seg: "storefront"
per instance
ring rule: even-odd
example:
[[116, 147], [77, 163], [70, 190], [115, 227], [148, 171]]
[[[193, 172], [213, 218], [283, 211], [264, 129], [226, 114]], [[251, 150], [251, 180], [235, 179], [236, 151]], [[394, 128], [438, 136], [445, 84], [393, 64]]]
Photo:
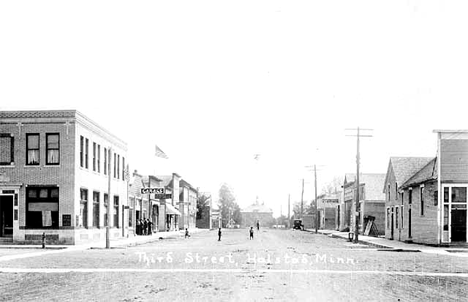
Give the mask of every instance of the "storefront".
[[442, 243], [447, 243], [468, 242], [467, 231], [468, 224], [467, 223], [467, 194], [468, 184], [461, 185], [457, 184], [449, 185], [443, 184], [443, 202], [440, 206], [442, 221]]

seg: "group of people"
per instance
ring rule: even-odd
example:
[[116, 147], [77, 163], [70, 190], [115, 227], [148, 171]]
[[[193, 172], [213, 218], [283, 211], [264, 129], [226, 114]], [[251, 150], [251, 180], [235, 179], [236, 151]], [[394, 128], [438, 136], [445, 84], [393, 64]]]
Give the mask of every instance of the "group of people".
[[151, 235], [152, 233], [152, 227], [153, 223], [148, 219], [137, 219], [136, 224], [136, 231], [137, 235]]

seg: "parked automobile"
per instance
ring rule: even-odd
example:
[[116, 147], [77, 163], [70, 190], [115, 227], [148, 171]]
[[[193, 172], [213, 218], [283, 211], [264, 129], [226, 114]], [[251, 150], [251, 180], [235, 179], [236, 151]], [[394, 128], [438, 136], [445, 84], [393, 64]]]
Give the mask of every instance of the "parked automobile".
[[295, 229], [304, 230], [304, 226], [302, 222], [302, 219], [294, 219], [293, 224], [293, 229]]

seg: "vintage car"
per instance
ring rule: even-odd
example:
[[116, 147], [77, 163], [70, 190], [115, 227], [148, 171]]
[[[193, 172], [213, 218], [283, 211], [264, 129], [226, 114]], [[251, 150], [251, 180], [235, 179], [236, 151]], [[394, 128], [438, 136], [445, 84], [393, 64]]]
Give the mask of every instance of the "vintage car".
[[293, 229], [295, 229], [304, 230], [304, 226], [302, 222], [302, 219], [294, 219], [293, 224]]

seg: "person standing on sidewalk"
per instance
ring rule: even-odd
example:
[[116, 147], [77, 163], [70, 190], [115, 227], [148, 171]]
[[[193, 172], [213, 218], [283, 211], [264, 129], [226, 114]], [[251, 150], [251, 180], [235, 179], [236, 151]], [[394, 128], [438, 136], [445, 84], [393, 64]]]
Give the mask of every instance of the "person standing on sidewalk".
[[148, 227], [148, 231], [147, 235], [152, 235], [152, 228], [153, 222], [152, 224], [151, 220], [148, 219], [148, 223], [147, 221]]
[[147, 235], [147, 228], [148, 226], [147, 221], [148, 220], [144, 219], [143, 224], [143, 231], [142, 235]]
[[140, 219], [136, 219], [136, 233], [137, 235], [141, 235], [141, 226]]
[[220, 227], [219, 229], [218, 232], [218, 241], [221, 241], [222, 232]]
[[259, 231], [260, 226], [259, 221], [258, 219], [257, 221], [257, 230]]
[[249, 232], [250, 234], [250, 240], [253, 240], [254, 232], [253, 227], [251, 227]]
[[191, 237], [190, 236], [188, 229], [187, 227], [185, 230], [185, 238]]

